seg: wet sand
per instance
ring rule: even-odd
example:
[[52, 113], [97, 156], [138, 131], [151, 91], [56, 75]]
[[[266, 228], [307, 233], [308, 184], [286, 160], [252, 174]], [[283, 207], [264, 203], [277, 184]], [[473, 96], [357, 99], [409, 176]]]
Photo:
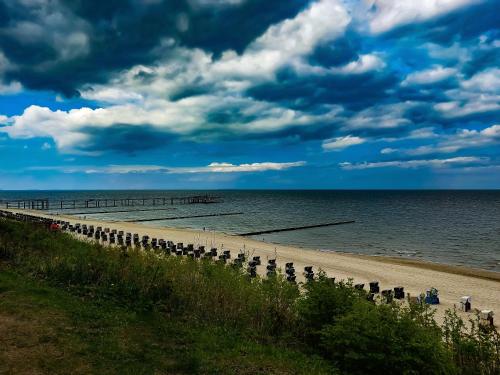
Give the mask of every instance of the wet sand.
[[[353, 283], [365, 283], [366, 289], [369, 281], [379, 281], [381, 290], [390, 289], [396, 286], [403, 286], [406, 292], [416, 296], [432, 287], [438, 288], [441, 305], [437, 306], [436, 320], [441, 321], [445, 310], [457, 305], [460, 297], [467, 295], [472, 296], [472, 307], [480, 310], [488, 309], [500, 314], [500, 273], [478, 269], [448, 265], [403, 258], [361, 255], [332, 252], [326, 252], [264, 242], [249, 238], [221, 233], [164, 227], [160, 228], [136, 223], [88, 219], [69, 215], [55, 215], [45, 214], [38, 211], [18, 211], [21, 212], [68, 221], [73, 224], [77, 222], [84, 224], [105, 227], [157, 238], [209, 247], [213, 246], [219, 249], [231, 250], [233, 256], [241, 250], [245, 250], [250, 256], [260, 255], [263, 264], [257, 268], [260, 274], [265, 273], [265, 266], [267, 259], [276, 258], [278, 266], [284, 268], [285, 262], [293, 262], [297, 271], [298, 281], [303, 281], [302, 271], [305, 266], [313, 266], [316, 272], [319, 268], [335, 279], [353, 279]], [[460, 313], [466, 319], [473, 317], [472, 313]], [[495, 325], [499, 326], [500, 315], [497, 315]]]

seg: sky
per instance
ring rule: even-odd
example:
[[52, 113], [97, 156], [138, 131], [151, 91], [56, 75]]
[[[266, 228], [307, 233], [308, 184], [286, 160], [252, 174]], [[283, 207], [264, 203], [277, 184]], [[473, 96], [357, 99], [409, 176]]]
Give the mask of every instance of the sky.
[[483, 0], [312, 0], [0, 0], [0, 189], [482, 189], [500, 189], [500, 2]]

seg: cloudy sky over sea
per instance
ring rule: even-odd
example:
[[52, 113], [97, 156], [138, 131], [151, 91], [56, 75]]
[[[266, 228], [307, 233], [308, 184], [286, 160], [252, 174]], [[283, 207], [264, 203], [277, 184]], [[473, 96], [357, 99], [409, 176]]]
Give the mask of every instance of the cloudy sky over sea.
[[174, 0], [0, 0], [0, 189], [177, 188], [500, 188], [500, 2], [475, 0], [366, 1], [334, 0]]

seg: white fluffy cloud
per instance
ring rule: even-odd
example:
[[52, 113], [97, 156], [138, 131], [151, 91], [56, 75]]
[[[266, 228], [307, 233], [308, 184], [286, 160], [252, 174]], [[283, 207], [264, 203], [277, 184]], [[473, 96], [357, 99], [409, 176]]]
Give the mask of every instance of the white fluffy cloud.
[[380, 129], [389, 129], [407, 126], [412, 122], [405, 117], [407, 111], [416, 106], [418, 103], [410, 101], [397, 103], [393, 104], [376, 105], [355, 113], [353, 116], [346, 120], [346, 124], [343, 126], [344, 130]]
[[384, 61], [378, 56], [374, 54], [366, 54], [359, 56], [358, 60], [349, 63], [343, 66], [336, 68], [332, 68], [331, 71], [335, 73], [346, 74], [362, 74], [370, 71], [379, 70], [383, 69], [386, 65]]
[[456, 118], [463, 117], [480, 113], [498, 111], [500, 107], [498, 95], [483, 95], [479, 96], [469, 93], [462, 92], [459, 90], [450, 90], [449, 94], [450, 98], [455, 92], [457, 100], [452, 100], [445, 102], [441, 102], [434, 105], [434, 108], [441, 113], [444, 117], [451, 118]]
[[216, 74], [228, 77], [235, 76], [245, 76], [252, 77], [261, 76], [270, 77], [280, 67], [311, 52], [317, 44], [336, 38], [342, 34], [350, 21], [350, 16], [342, 4], [336, 0], [320, 0], [312, 4], [294, 18], [286, 20], [272, 26], [260, 37], [253, 42], [249, 46], [241, 56], [232, 51], [225, 52], [220, 60], [215, 63], [212, 69]]
[[460, 81], [460, 88], [452, 89], [445, 92], [447, 96], [450, 100], [434, 104], [434, 108], [441, 113], [444, 117], [453, 118], [461, 117], [484, 112], [500, 111], [500, 69], [496, 68], [490, 68], [477, 73], [468, 79]]
[[243, 164], [236, 165], [229, 163], [211, 163], [206, 169], [210, 172], [224, 173], [241, 172], [256, 172], [274, 170], [283, 170], [295, 167], [305, 166], [303, 165], [307, 164], [303, 161], [299, 161], [297, 162], [280, 163], [270, 162]]
[[447, 68], [440, 66], [435, 66], [433, 68], [421, 71], [416, 72], [409, 74], [401, 84], [401, 85], [405, 86], [410, 85], [426, 85], [435, 83], [446, 79], [452, 76], [457, 74], [457, 70], [453, 68]]
[[357, 136], [347, 135], [348, 136], [334, 138], [332, 139], [328, 139], [323, 142], [322, 146], [325, 151], [340, 151], [348, 147], [364, 143], [366, 140]]
[[58, 110], [53, 112], [49, 108], [31, 105], [20, 115], [11, 117], [8, 121], [10, 125], [0, 129], [13, 138], [52, 137], [59, 149], [69, 151], [77, 147], [85, 146], [91, 139], [92, 133], [87, 130], [89, 126], [100, 129], [123, 123], [133, 126], [149, 125], [176, 133], [185, 133], [197, 127], [202, 117], [192, 108], [201, 108], [208, 98], [195, 97], [178, 102], [176, 106], [171, 106], [167, 103], [161, 101], [149, 104], [145, 107], [131, 104], [118, 105], [106, 108], [91, 109], [86, 107], [67, 111]]
[[274, 162], [266, 162], [242, 164], [235, 164], [223, 162], [215, 162], [211, 163], [207, 166], [197, 167], [171, 167], [155, 165], [110, 165], [102, 167], [88, 167], [84, 166], [70, 167], [33, 167], [29, 170], [56, 170], [65, 173], [107, 174], [122, 174], [145, 173], [189, 174], [204, 173], [244, 173], [253, 172], [276, 171], [286, 170], [291, 168], [304, 166], [307, 162], [301, 161], [295, 162], [286, 162], [282, 163]]
[[[148, 126], [160, 131], [188, 137], [190, 133], [198, 129], [202, 126], [206, 129], [213, 129], [215, 134], [220, 124], [210, 122], [209, 115], [211, 111], [223, 110], [227, 108], [238, 108], [241, 114], [247, 116], [257, 115], [253, 120], [245, 122], [237, 120], [225, 126], [225, 130], [241, 134], [259, 132], [273, 131], [292, 126], [305, 126], [318, 123], [332, 121], [340, 109], [336, 107], [325, 113], [316, 115], [303, 112], [275, 106], [269, 103], [238, 97], [232, 98], [228, 97], [224, 98], [209, 95], [189, 97], [175, 102], [164, 100], [152, 100], [139, 104], [130, 103], [95, 109], [87, 108], [81, 108], [68, 111], [57, 110], [53, 111], [48, 108], [33, 105], [29, 107], [21, 115], [9, 117], [6, 121], [8, 126], [0, 127], [0, 132], [6, 133], [13, 138], [51, 137], [60, 151], [67, 152], [76, 152], [91, 146], [92, 138], [94, 133], [118, 124], [126, 124], [130, 126]], [[93, 127], [91, 132], [88, 127]]]
[[129, 91], [124, 90], [116, 87], [103, 87], [98, 90], [89, 89], [83, 92], [83, 97], [87, 99], [101, 102], [114, 103], [120, 103], [135, 102], [143, 100], [143, 96], [141, 94]]
[[459, 157], [444, 159], [434, 159], [412, 160], [402, 160], [378, 162], [368, 162], [356, 163], [344, 162], [339, 164], [340, 167], [345, 170], [359, 170], [379, 168], [404, 168], [408, 169], [426, 167], [438, 168], [456, 165], [464, 165], [482, 163], [486, 163], [490, 159], [486, 158], [466, 156], [464, 157]]
[[392, 150], [401, 154], [415, 156], [426, 155], [436, 153], [453, 153], [460, 150], [500, 145], [500, 125], [493, 125], [481, 130], [458, 129], [455, 133], [447, 135], [442, 135], [440, 138], [440, 142], [430, 145], [425, 145], [412, 149], [408, 149]]
[[477, 92], [500, 93], [500, 68], [491, 68], [482, 71], [476, 74], [469, 79], [462, 82], [461, 85], [465, 89]]
[[472, 4], [480, 2], [480, 0], [421, 0], [417, 1], [411, 0], [367, 0], [366, 2], [372, 11], [369, 17], [369, 23], [370, 31], [376, 34], [385, 32], [399, 26], [415, 22], [421, 22], [432, 18]]
[[382, 154], [390, 154], [398, 151], [397, 149], [391, 148], [384, 148], [379, 152]]

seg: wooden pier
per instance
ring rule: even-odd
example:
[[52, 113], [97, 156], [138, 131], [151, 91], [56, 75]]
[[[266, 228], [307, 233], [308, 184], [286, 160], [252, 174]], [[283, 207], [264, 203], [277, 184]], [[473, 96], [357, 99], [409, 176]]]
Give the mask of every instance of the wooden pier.
[[48, 210], [67, 210], [99, 208], [131, 207], [142, 206], [160, 206], [184, 204], [207, 204], [220, 203], [223, 201], [220, 197], [212, 196], [208, 195], [201, 195], [178, 197], [170, 197], [118, 198], [100, 198], [78, 199], [50, 199], [46, 198], [40, 199], [28, 199], [0, 200], [0, 207], [15, 209]]
[[49, 210], [49, 199], [31, 199], [27, 200], [19, 199], [17, 200], [0, 200], [0, 207], [8, 209], [20, 209], [41, 210]]

